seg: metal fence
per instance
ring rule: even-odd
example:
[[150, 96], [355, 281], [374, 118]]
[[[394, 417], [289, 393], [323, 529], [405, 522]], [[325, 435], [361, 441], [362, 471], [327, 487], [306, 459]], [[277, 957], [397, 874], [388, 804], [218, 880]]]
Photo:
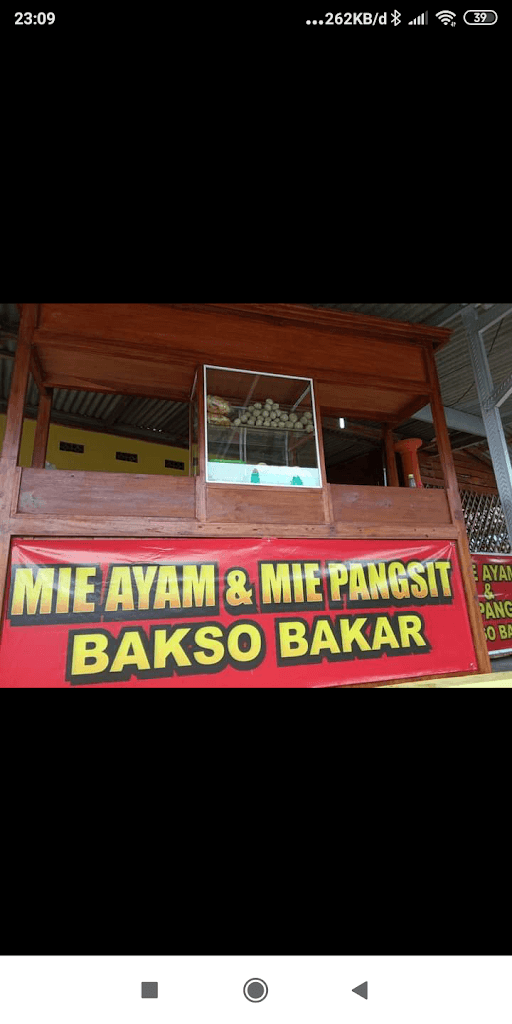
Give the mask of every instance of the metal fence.
[[[482, 494], [469, 490], [460, 490], [460, 496], [471, 553], [511, 553], [512, 549], [509, 541], [502, 507], [498, 495]], [[429, 488], [437, 488], [441, 485], [424, 484]]]
[[503, 511], [498, 495], [482, 494], [464, 490], [460, 492], [461, 502], [464, 514], [467, 533], [471, 552], [500, 553], [510, 553], [511, 549]]

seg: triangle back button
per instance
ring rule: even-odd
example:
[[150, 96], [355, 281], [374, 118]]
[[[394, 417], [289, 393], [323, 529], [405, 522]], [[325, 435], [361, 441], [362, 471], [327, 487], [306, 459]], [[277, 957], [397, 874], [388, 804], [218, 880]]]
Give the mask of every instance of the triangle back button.
[[353, 992], [366, 999], [368, 999], [368, 984], [369, 983], [365, 982], [360, 985], [352, 990]]

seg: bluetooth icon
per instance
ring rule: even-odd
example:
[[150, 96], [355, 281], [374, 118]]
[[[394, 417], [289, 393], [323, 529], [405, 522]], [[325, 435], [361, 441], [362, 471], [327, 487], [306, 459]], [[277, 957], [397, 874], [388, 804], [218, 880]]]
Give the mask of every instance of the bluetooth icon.
[[391, 17], [393, 25], [396, 26], [400, 23], [400, 12], [396, 11], [392, 11]]

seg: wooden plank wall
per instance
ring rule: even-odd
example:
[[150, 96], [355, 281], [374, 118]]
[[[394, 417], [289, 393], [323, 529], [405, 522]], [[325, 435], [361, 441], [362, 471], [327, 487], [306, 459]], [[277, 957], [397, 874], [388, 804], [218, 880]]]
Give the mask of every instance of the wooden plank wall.
[[[498, 494], [494, 473], [492, 468], [466, 451], [453, 451], [453, 461], [460, 490], [473, 490], [479, 493], [487, 493]], [[422, 483], [444, 488], [444, 480], [440, 458], [436, 456], [430, 456], [422, 451], [418, 452]]]

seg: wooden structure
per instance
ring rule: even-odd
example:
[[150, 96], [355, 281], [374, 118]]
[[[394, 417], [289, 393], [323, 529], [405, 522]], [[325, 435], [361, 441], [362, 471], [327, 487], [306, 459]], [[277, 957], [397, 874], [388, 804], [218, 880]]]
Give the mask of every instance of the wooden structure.
[[[454, 451], [452, 455], [459, 486], [459, 491], [470, 490], [480, 494], [499, 495], [492, 465], [475, 451], [468, 449], [459, 451]], [[422, 480], [423, 484], [435, 487], [444, 487], [444, 481], [440, 457], [430, 455], [419, 451], [419, 460]]]
[[[490, 666], [435, 363], [434, 352], [449, 340], [450, 331], [296, 305], [158, 304], [23, 304], [0, 466], [0, 593], [4, 592], [11, 537], [250, 537], [257, 536], [333, 538], [443, 539], [455, 541], [463, 578], [469, 619], [480, 673], [489, 673]], [[256, 489], [206, 482], [203, 391], [199, 388], [199, 475], [186, 478], [163, 476], [44, 470], [53, 387], [189, 401], [195, 374], [203, 364], [313, 378], [317, 415], [350, 416], [381, 422], [387, 458], [388, 488], [327, 484], [321, 434], [319, 430], [321, 489], [302, 488], [299, 503], [296, 487], [260, 487]], [[444, 485], [444, 489], [399, 488], [392, 430], [426, 404], [431, 404]], [[41, 392], [32, 467], [24, 470], [17, 463], [22, 428], [24, 401], [30, 370]]]

